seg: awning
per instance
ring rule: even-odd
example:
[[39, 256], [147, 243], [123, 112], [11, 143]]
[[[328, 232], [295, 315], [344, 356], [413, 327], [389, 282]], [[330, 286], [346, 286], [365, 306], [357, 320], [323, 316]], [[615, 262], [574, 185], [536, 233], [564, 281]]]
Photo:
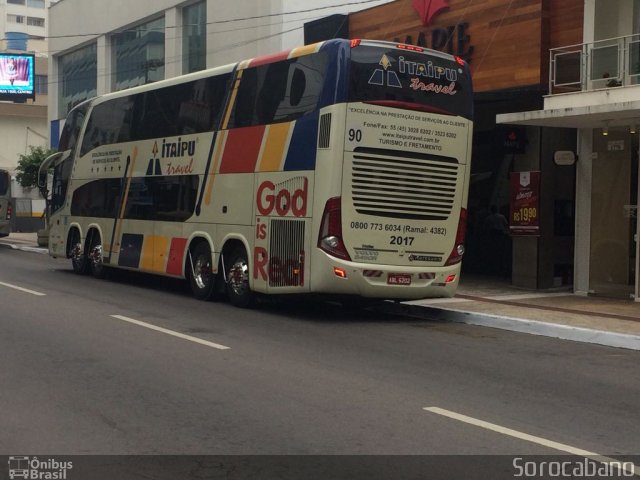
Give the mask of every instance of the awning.
[[545, 98], [545, 108], [541, 110], [501, 114], [496, 115], [496, 123], [550, 127], [575, 128], [600, 128], [607, 124], [612, 127], [640, 124], [640, 89], [637, 85], [630, 88], [626, 87], [567, 95], [552, 96]]

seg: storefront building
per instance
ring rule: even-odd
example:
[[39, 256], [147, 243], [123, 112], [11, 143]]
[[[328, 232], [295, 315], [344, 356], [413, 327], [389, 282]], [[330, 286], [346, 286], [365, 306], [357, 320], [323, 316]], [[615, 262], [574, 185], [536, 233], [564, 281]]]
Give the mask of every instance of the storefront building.
[[639, 230], [637, 215], [639, 201], [638, 184], [639, 167], [640, 85], [640, 0], [615, 0], [607, 1], [585, 0], [583, 37], [580, 42], [558, 45], [550, 50], [549, 95], [544, 98], [543, 108], [531, 111], [498, 115], [498, 123], [577, 129], [576, 156], [576, 220], [574, 289], [577, 293], [640, 299], [638, 244]]
[[[549, 49], [581, 42], [583, 37], [583, 0], [550, 1], [546, 0], [451, 0], [445, 1], [397, 0], [388, 4], [349, 15], [345, 25], [348, 37], [396, 41], [442, 50], [464, 58], [472, 67], [475, 96], [474, 138], [466, 253], [462, 268], [465, 272], [500, 276], [521, 287], [539, 289], [572, 284], [574, 268], [574, 238], [575, 166], [554, 164], [554, 151], [576, 151], [576, 131], [572, 128], [549, 128], [537, 125], [516, 127], [496, 124], [496, 114], [540, 110], [548, 88]], [[488, 234], [486, 219], [493, 206], [507, 218], [513, 215], [510, 183], [522, 173], [524, 178], [535, 180], [539, 186], [532, 204], [526, 205], [526, 215], [535, 214], [535, 222], [526, 228], [513, 229], [499, 239]], [[306, 24], [305, 39], [307, 43], [324, 39], [321, 34], [344, 28], [345, 19], [337, 18]]]

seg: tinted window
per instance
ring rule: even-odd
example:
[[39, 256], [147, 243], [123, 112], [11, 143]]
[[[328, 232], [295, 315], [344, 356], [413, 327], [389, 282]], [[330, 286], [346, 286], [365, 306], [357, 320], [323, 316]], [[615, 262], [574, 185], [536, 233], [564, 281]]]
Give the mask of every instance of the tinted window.
[[198, 175], [179, 176], [152, 177], [152, 189], [155, 205], [154, 214], [154, 218], [158, 220], [177, 221], [184, 221], [193, 215], [196, 203], [198, 190]]
[[327, 65], [327, 57], [325, 52], [314, 54], [251, 68], [244, 70], [230, 122], [229, 128], [234, 128], [273, 123], [291, 121], [317, 109], [319, 100], [322, 92]]
[[213, 131], [217, 126], [221, 116], [231, 74], [226, 74], [151, 91], [141, 94], [139, 109], [136, 122], [137, 128], [134, 138], [139, 140]]
[[71, 208], [71, 215], [105, 218], [115, 218], [121, 193], [121, 188], [122, 180], [118, 178], [112, 179], [103, 179], [90, 182], [80, 187], [74, 191]]
[[425, 53], [412, 52], [391, 48], [360, 46], [351, 50], [351, 57], [349, 81], [349, 101], [387, 101], [408, 103], [431, 107], [435, 111], [471, 118], [473, 110], [471, 83], [467, 67], [463, 67], [453, 60]]
[[74, 149], [82, 128], [88, 107], [87, 103], [76, 108], [70, 112], [66, 120], [59, 142], [59, 151], [65, 151]]
[[0, 196], [8, 195], [7, 194], [9, 189], [10, 183], [10, 177], [8, 173], [3, 171], [0, 171]]
[[99, 104], [92, 110], [84, 137], [81, 152], [81, 156], [99, 146], [132, 141], [175, 136], [212, 131], [218, 126], [224, 105], [231, 75], [225, 74], [115, 99]]
[[[124, 218], [144, 220], [184, 221], [193, 215], [197, 198], [199, 180], [197, 175], [176, 176], [133, 177], [131, 182], [124, 214]], [[74, 192], [71, 209], [71, 215], [105, 218], [115, 218], [118, 214], [119, 204], [122, 191], [122, 178], [111, 178], [92, 181], [80, 187]]]
[[196, 203], [199, 179], [197, 175], [185, 175], [181, 176], [161, 176], [132, 178], [124, 216], [129, 219], [176, 221], [184, 221], [193, 215]]
[[118, 98], [101, 103], [97, 105], [92, 109], [82, 143], [80, 155], [82, 156], [91, 150], [101, 145], [105, 145], [122, 142], [127, 142], [131, 140], [132, 132], [134, 96]]

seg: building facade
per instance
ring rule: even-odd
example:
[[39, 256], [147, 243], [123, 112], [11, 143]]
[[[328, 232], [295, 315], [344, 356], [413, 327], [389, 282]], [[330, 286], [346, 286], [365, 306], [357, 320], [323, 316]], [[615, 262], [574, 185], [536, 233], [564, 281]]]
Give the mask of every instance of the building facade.
[[[51, 32], [50, 47], [53, 52], [49, 67], [49, 74], [52, 79], [49, 115], [52, 143], [55, 147], [65, 117], [71, 108], [85, 99], [98, 95], [154, 81], [280, 51], [294, 47], [293, 41], [302, 42], [303, 21], [332, 13], [331, 2], [323, 0], [310, 7], [308, 3], [297, 0], [238, 0], [234, 1], [204, 0], [193, 1], [159, 0], [111, 0], [107, 2], [92, 0], [62, 0], [51, 8]], [[343, 9], [353, 2], [356, 8], [361, 8], [362, 1], [343, 2]], [[385, 0], [372, 0], [364, 5], [384, 3]]]
[[[33, 231], [41, 227], [43, 223], [44, 200], [40, 199], [36, 188], [23, 189], [15, 180], [15, 169], [18, 163], [19, 156], [30, 152], [30, 147], [47, 147], [49, 143], [49, 130], [47, 118], [48, 90], [48, 11], [51, 0], [0, 0], [0, 54], [5, 60], [21, 58], [25, 54], [34, 55], [34, 72], [28, 83], [33, 82], [35, 98], [23, 98], [9, 94], [0, 93], [0, 137], [3, 147], [0, 153], [0, 167], [11, 172], [14, 210], [12, 230]], [[5, 85], [1, 90], [7, 90]]]
[[576, 129], [575, 161], [576, 179], [574, 289], [577, 293], [633, 298], [640, 302], [640, 287], [638, 250], [640, 233], [637, 218], [639, 200], [639, 152], [638, 129], [640, 125], [640, 0], [613, 0], [609, 1], [585, 0], [583, 37], [580, 41], [563, 43], [550, 50], [549, 95], [545, 97], [542, 109], [498, 115], [498, 121], [502, 123], [551, 127], [556, 130]]
[[28, 146], [48, 146], [47, 103], [48, 99], [47, 58], [48, 14], [49, 0], [0, 0], [0, 53], [11, 54], [35, 54], [35, 100], [28, 99], [22, 102], [10, 101], [0, 101], [0, 126], [3, 148], [0, 154], [0, 167], [14, 172], [20, 154], [28, 153]]

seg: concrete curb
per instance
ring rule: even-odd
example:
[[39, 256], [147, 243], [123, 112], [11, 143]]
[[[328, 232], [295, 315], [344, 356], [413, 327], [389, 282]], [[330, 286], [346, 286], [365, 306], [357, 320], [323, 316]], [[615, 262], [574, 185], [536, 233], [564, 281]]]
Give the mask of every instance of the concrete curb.
[[640, 336], [565, 325], [503, 316], [426, 306], [387, 302], [383, 308], [389, 313], [400, 314], [412, 317], [441, 321], [481, 326], [572, 341], [640, 351]]

